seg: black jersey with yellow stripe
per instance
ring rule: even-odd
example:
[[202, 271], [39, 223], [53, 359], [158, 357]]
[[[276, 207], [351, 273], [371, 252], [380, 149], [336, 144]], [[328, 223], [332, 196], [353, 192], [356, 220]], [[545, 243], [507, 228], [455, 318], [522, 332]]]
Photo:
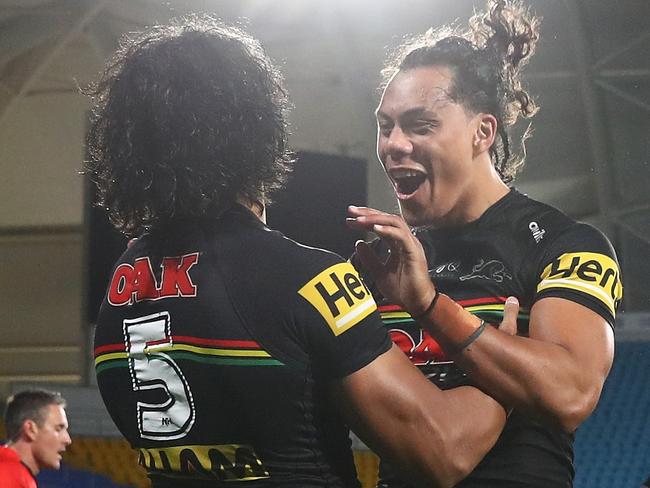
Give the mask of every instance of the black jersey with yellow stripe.
[[[559, 297], [576, 302], [600, 314], [613, 328], [615, 321], [615, 313], [622, 296], [621, 278], [614, 250], [604, 235], [589, 225], [576, 222], [555, 208], [531, 199], [514, 189], [485, 212], [478, 220], [458, 228], [430, 230], [420, 228], [416, 234], [426, 253], [430, 276], [439, 291], [448, 295], [469, 311], [490, 323], [497, 324], [502, 320], [505, 300], [509, 296], [517, 296], [521, 306], [518, 319], [518, 334], [528, 336], [529, 311], [535, 302], [546, 297]], [[470, 477], [458, 486], [464, 487], [521, 486], [546, 488], [570, 486], [573, 478], [573, 436], [541, 425], [515, 411], [510, 415], [505, 430], [496, 445]], [[377, 300], [383, 321], [392, 339], [427, 376], [433, 382], [444, 389], [471, 383], [471, 379], [451, 361], [430, 335], [419, 327], [406, 311], [384, 299], [353, 255], [352, 262], [360, 271]], [[385, 486], [395, 487], [406, 486], [382, 468]], [[379, 254], [386, 252], [387, 246], [379, 240], [372, 244]]]
[[378, 315], [375, 302], [353, 267], [337, 256], [326, 251], [305, 247], [267, 228], [247, 209], [238, 206], [218, 218], [185, 223], [139, 239], [119, 259], [99, 314], [95, 340], [95, 362], [99, 389], [116, 425], [140, 455], [140, 462], [147, 470], [155, 488], [166, 487], [248, 486], [357, 487], [348, 431], [331, 403], [325, 387], [329, 381], [355, 372], [390, 348], [391, 343]]

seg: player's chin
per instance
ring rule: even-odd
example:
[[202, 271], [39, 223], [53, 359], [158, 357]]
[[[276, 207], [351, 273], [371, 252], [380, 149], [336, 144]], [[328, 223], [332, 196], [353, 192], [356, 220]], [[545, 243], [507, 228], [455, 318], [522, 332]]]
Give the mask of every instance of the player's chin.
[[430, 225], [430, 223], [424, 210], [421, 206], [415, 205], [411, 202], [400, 202], [400, 211], [402, 216], [406, 222], [410, 227], [422, 227]]
[[56, 458], [51, 459], [47, 466], [45, 466], [46, 468], [51, 469], [57, 470], [60, 469], [62, 458], [63, 457], [59, 454], [58, 453]]

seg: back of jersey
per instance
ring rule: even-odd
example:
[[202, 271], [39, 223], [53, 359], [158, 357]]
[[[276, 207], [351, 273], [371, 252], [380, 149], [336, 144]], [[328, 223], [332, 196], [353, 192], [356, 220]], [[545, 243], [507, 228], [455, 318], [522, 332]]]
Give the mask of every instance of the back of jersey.
[[[327, 372], [319, 366], [319, 353], [302, 324], [322, 321], [312, 306], [296, 291], [333, 258], [302, 248], [255, 222], [244, 210], [240, 210], [216, 223], [197, 222], [183, 225], [171, 232], [141, 238], [119, 259], [99, 315], [95, 341], [96, 371], [100, 390], [112, 419], [134, 448], [140, 450], [140, 463], [147, 469], [155, 487], [172, 486], [218, 486], [222, 482], [247, 481], [244, 486], [357, 486], [347, 431], [330, 404], [325, 391]], [[386, 348], [378, 325], [368, 328], [378, 344], [368, 361]], [[349, 348], [341, 347], [341, 355], [351, 354]]]

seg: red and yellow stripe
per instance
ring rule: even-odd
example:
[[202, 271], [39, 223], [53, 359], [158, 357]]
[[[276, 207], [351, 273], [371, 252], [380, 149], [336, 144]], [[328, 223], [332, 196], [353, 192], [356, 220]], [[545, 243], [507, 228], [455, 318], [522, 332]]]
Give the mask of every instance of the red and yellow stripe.
[[[144, 352], [145, 355], [163, 353], [167, 354], [174, 359], [233, 366], [282, 366], [283, 363], [275, 359], [255, 341], [247, 340], [208, 339], [189, 336], [181, 336], [175, 335], [168, 339], [147, 342]], [[127, 367], [130, 354], [125, 343], [116, 343], [99, 346], [94, 350], [95, 360], [95, 365], [97, 373], [113, 367]]]
[[[497, 296], [499, 297], [482, 297], [470, 299], [456, 300], [456, 302], [469, 312], [493, 323], [501, 322], [503, 318], [505, 303], [507, 297]], [[385, 324], [389, 325], [411, 321], [413, 321], [411, 315], [400, 306], [396, 305], [382, 305], [378, 307], [381, 317]], [[527, 321], [529, 318], [529, 309], [520, 308], [518, 319], [520, 321]]]

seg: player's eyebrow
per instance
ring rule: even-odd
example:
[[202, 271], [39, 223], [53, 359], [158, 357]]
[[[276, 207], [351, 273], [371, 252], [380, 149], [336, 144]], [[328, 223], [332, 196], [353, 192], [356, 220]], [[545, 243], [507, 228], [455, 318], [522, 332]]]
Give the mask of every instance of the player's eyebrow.
[[[418, 117], [424, 115], [431, 116], [435, 116], [436, 112], [427, 107], [422, 106], [420, 107], [414, 107], [405, 111], [399, 115], [399, 119], [410, 119]], [[375, 110], [375, 116], [379, 119], [384, 119], [391, 120], [392, 118], [384, 112], [379, 109]]]

